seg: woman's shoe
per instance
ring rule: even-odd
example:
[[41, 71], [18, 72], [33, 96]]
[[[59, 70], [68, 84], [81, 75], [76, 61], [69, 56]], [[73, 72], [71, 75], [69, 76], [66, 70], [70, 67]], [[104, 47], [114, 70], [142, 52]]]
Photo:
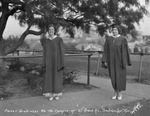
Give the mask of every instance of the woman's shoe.
[[55, 96], [55, 98], [54, 96], [55, 100], [59, 100], [59, 96]]
[[118, 92], [114, 91], [114, 96], [112, 97], [112, 101], [113, 100], [117, 99], [117, 93]]
[[122, 100], [122, 94], [118, 95], [117, 99], [120, 100]]
[[115, 94], [112, 98], [112, 100], [118, 99], [117, 98], [117, 96]]
[[52, 97], [50, 97], [49, 100], [51, 101], [55, 98]]

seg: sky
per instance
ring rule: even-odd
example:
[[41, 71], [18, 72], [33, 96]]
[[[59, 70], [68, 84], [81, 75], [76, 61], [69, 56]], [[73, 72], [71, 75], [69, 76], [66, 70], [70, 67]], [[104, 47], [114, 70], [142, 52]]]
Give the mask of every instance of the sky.
[[150, 35], [150, 29], [149, 31], [150, 27], [150, 16], [146, 16], [140, 21], [140, 25], [136, 28], [143, 33], [141, 34], [143, 35]]
[[[11, 35], [18, 36], [22, 35], [22, 34], [26, 29], [28, 27], [22, 27], [19, 25], [19, 21], [18, 21], [12, 16], [10, 16], [7, 22], [6, 27], [3, 34], [3, 37], [6, 38]], [[29, 35], [28, 34], [27, 38], [39, 38], [39, 36]]]
[[[11, 18], [10, 16], [7, 22], [6, 27], [3, 34], [3, 37], [6, 38], [11, 35], [19, 36], [25, 31], [26, 27], [21, 27], [19, 26], [19, 22], [16, 20], [11, 16]], [[144, 16], [144, 18], [140, 21], [140, 25], [136, 25], [137, 30], [138, 30], [140, 31], [142, 35], [150, 35], [150, 15], [148, 16]], [[40, 36], [28, 35], [27, 38], [40, 38]], [[149, 5], [148, 10], [150, 13], [150, 7]]]

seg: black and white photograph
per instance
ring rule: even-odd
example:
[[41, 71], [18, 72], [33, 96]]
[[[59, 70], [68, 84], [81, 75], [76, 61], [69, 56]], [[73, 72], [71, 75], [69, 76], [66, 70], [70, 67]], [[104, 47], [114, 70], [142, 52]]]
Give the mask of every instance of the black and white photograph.
[[150, 29], [150, 0], [0, 0], [0, 116], [150, 116]]

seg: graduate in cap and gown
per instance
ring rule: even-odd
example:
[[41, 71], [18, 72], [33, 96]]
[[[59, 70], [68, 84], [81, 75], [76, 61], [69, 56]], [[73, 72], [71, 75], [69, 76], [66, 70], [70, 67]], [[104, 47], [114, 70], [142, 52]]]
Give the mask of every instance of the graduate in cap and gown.
[[56, 32], [55, 26], [51, 24], [51, 25], [48, 26], [48, 35], [45, 40], [45, 58], [46, 70], [46, 74], [44, 78], [42, 91], [44, 96], [49, 98], [50, 101], [54, 99], [59, 100], [59, 98], [62, 94], [63, 82], [63, 77], [64, 61], [64, 57], [65, 53], [64, 46], [62, 38], [59, 37], [55, 34]]
[[121, 33], [120, 29], [118, 25], [112, 25], [112, 36], [107, 37], [104, 45], [104, 49], [102, 59], [102, 66], [106, 68], [108, 68], [109, 75], [111, 80], [112, 86], [114, 90], [114, 96], [113, 94], [112, 99], [115, 99], [122, 100], [122, 94], [121, 92], [126, 90], [126, 74], [127, 70], [126, 66], [127, 66], [131, 65], [129, 53], [129, 50], [127, 41], [125, 37], [121, 35]]

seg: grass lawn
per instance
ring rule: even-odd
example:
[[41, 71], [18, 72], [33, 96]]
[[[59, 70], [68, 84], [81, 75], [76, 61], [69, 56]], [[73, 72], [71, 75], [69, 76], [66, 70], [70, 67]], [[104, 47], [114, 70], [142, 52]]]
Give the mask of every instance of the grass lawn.
[[[82, 57], [84, 56], [66, 56], [65, 61], [66, 66], [70, 68], [78, 71], [82, 73], [87, 73], [88, 58], [86, 56]], [[139, 72], [140, 60], [140, 56], [136, 55], [131, 55], [131, 61], [132, 65], [127, 68], [127, 71], [128, 79], [135, 79], [133, 80], [137, 81]], [[143, 56], [143, 60], [141, 76], [141, 82], [146, 84], [150, 84], [150, 76], [149, 78], [150, 72], [150, 56]], [[91, 57], [90, 70], [90, 74], [92, 75], [96, 73], [97, 67], [98, 58], [93, 56]], [[32, 58], [28, 58], [24, 59], [22, 59], [20, 60], [24, 62], [37, 63], [42, 64], [42, 58], [34, 58], [30, 59]], [[100, 65], [98, 73], [98, 76], [96, 77], [108, 77], [108, 70], [103, 68], [101, 68], [101, 63]]]

